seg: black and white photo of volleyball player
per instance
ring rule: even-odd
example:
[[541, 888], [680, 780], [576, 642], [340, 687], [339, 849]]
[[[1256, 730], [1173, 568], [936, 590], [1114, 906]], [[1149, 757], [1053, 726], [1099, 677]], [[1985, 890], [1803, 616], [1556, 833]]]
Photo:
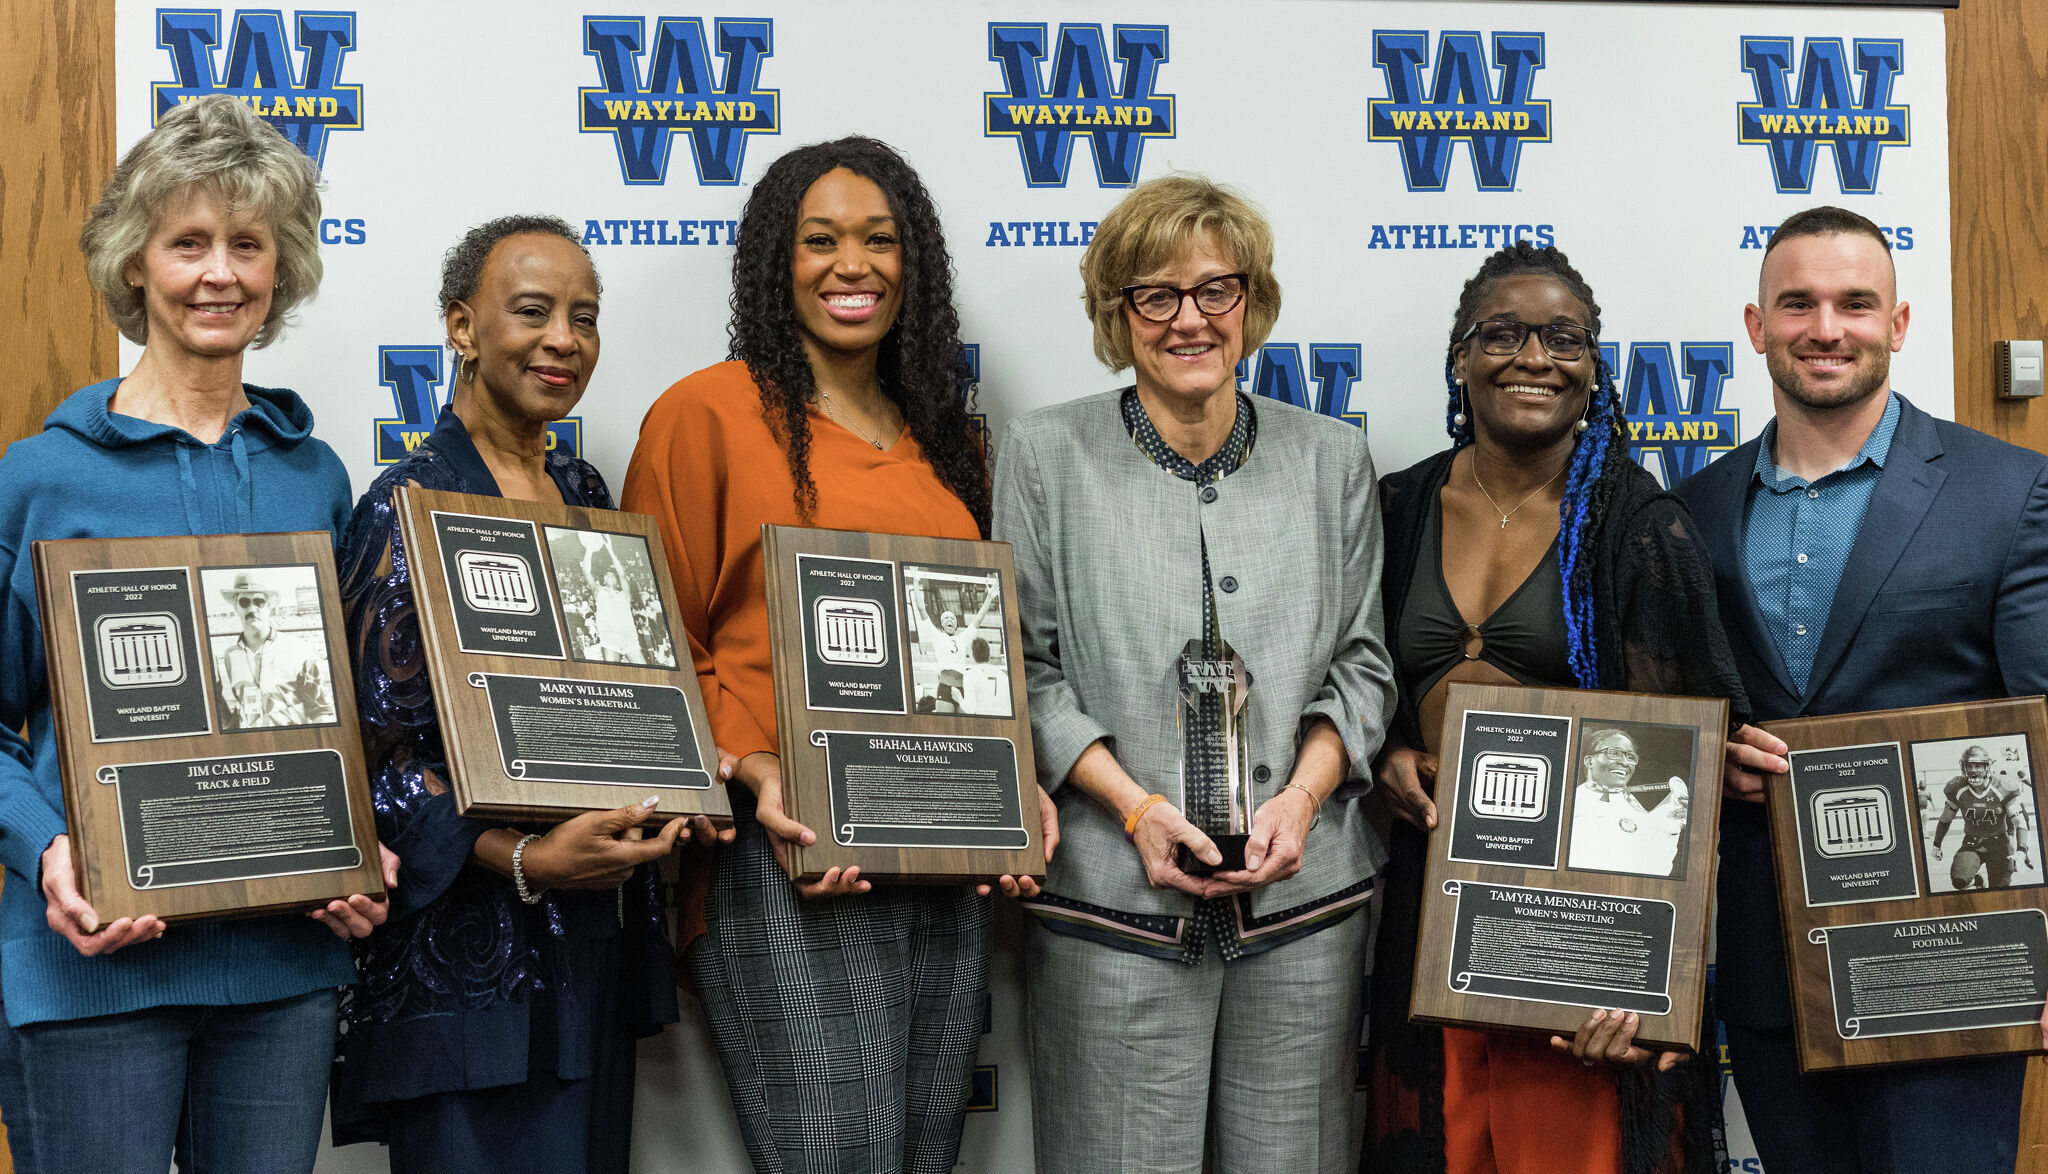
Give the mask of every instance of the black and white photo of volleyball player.
[[915, 712], [1014, 717], [1003, 636], [999, 573], [970, 568], [945, 568], [904, 564], [906, 630], [909, 640]]
[[557, 592], [571, 640], [572, 654], [577, 660], [676, 667], [673, 645], [645, 540], [636, 535], [545, 527]]
[[1695, 732], [1687, 728], [1611, 721], [1588, 723], [1580, 739], [1580, 782], [1574, 790], [1567, 868], [1647, 876], [1683, 878], [1693, 789], [1687, 779], [1692, 767]]
[[1930, 893], [2029, 887], [2044, 883], [2037, 807], [2025, 734], [2013, 734], [1915, 743], [1910, 747], [1916, 787], [1928, 801], [1919, 811]]
[[224, 725], [230, 728], [287, 727], [329, 724], [338, 721], [315, 570], [310, 564], [253, 568], [201, 568], [201, 585], [207, 604], [207, 628]]

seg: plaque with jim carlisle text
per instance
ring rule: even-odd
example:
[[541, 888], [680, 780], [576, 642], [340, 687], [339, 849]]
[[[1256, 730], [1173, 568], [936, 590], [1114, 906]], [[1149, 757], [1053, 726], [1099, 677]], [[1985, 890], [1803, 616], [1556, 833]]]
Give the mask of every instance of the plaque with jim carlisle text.
[[1435, 794], [1439, 822], [1431, 834], [1410, 1015], [1421, 1021], [1571, 1035], [1594, 1009], [1628, 1010], [1641, 1016], [1636, 1039], [1646, 1046], [1698, 1050], [1708, 923], [1715, 871], [1721, 766], [1727, 723], [1726, 700], [1460, 683], [1449, 685]]
[[1770, 779], [1767, 792], [1802, 1071], [1811, 1071], [2040, 1050], [2039, 1018], [2048, 995], [2048, 883], [2044, 883], [2038, 776], [2048, 735], [2048, 701], [2036, 697], [1789, 720], [1765, 725], [1788, 744], [1790, 772]]
[[170, 920], [312, 908], [354, 893], [381, 894], [383, 887], [340, 615], [330, 534], [306, 533], [35, 542], [33, 555], [74, 869], [81, 893], [105, 922], [149, 913]]
[[412, 557], [412, 587], [458, 810], [465, 814], [553, 822], [658, 796], [654, 820], [702, 814], [723, 825], [731, 816], [694, 667], [677, 615], [674, 590], [656, 522], [639, 514], [404, 487], [396, 491], [405, 544]]
[[785, 867], [798, 880], [815, 880], [832, 867], [858, 866], [866, 879], [936, 882], [1045, 874], [1035, 769], [1021, 663], [1011, 547], [1002, 543], [766, 526], [763, 542], [784, 801], [788, 814], [818, 834], [815, 845], [790, 849]]

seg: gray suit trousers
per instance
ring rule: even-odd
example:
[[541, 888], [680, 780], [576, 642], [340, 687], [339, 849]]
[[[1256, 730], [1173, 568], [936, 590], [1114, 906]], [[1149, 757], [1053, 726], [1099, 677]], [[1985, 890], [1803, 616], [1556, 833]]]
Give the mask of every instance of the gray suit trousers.
[[1026, 965], [1027, 1024], [1032, 1048], [1032, 1092], [1037, 1168], [1047, 1174], [1203, 1174], [1206, 1146], [1215, 1174], [1347, 1174], [1354, 1169], [1351, 1129], [1366, 954], [1374, 909], [1369, 904], [1341, 923], [1268, 952], [1225, 965], [1212, 945], [1198, 966], [1151, 958], [1051, 932], [1031, 918]]

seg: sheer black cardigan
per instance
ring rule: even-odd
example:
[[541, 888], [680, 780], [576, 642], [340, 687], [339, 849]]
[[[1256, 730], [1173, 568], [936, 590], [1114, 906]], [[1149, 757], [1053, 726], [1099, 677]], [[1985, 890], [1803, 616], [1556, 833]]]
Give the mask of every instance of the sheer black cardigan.
[[[1729, 698], [1732, 725], [1748, 720], [1749, 705], [1718, 614], [1712, 569], [1693, 522], [1681, 501], [1631, 461], [1597, 530], [1587, 535], [1599, 688]], [[1376, 1118], [1383, 1117], [1379, 1098], [1398, 1092], [1417, 1099], [1420, 1128], [1368, 1131], [1364, 1170], [1437, 1173], [1444, 1169], [1441, 1030], [1407, 1023], [1427, 847], [1424, 833], [1397, 818], [1389, 840], [1390, 860], [1381, 873], [1384, 904], [1371, 985], [1371, 1066]], [[1726, 1160], [1720, 1135], [1719, 1083], [1709, 1007], [1704, 1053], [1666, 1074], [1630, 1070], [1619, 1073], [1626, 1174], [1652, 1174], [1664, 1167], [1676, 1109], [1683, 1104], [1684, 1174], [1719, 1171]], [[1382, 585], [1389, 652], [1399, 665], [1398, 626], [1430, 512], [1436, 509], [1457, 449], [1439, 453], [1379, 482], [1386, 546]], [[1417, 699], [1403, 690], [1398, 699], [1392, 732], [1410, 747], [1424, 747]]]

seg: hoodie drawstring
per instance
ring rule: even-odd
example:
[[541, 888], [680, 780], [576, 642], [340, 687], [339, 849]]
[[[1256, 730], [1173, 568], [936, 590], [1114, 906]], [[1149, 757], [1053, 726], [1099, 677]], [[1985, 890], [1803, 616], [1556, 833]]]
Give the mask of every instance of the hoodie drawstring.
[[195, 534], [209, 532], [200, 516], [197, 507], [198, 490], [187, 443], [180, 439], [173, 444], [179, 467], [181, 486], [180, 497], [189, 533]]
[[237, 477], [235, 493], [237, 532], [248, 533], [253, 527], [254, 497], [253, 480], [250, 474], [248, 457], [241, 427], [230, 427], [230, 446]]

